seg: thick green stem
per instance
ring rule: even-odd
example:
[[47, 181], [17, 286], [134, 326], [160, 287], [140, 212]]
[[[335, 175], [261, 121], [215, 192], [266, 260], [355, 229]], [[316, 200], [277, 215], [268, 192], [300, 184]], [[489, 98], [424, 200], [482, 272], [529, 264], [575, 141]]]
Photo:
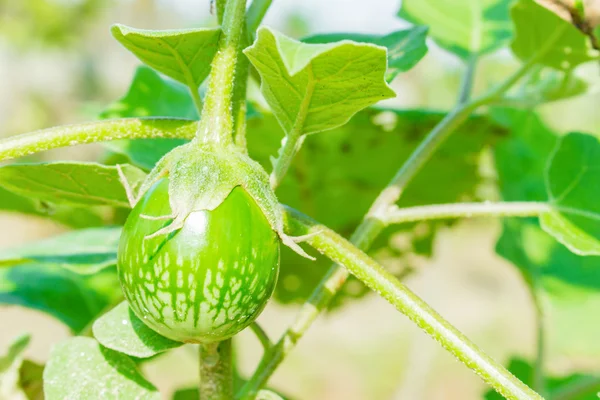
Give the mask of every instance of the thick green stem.
[[427, 304], [375, 261], [341, 236], [294, 210], [287, 209], [287, 216], [286, 226], [289, 233], [296, 236], [311, 234], [307, 242], [322, 254], [341, 265], [370, 288], [388, 301], [468, 367], [477, 373], [483, 380], [508, 399], [530, 400], [543, 398], [515, 377], [500, 364], [487, 355]]
[[237, 59], [239, 54], [242, 33], [245, 22], [245, 10], [246, 0], [229, 0], [225, 5], [223, 17], [222, 32], [217, 51], [212, 63], [207, 94], [202, 111], [197, 137], [201, 142], [220, 143], [225, 145], [233, 143], [233, 131], [234, 125], [232, 111], [232, 106]]
[[62, 147], [121, 139], [156, 138], [185, 138], [190, 139], [194, 137], [198, 125], [197, 121], [166, 118], [129, 118], [125, 119], [109, 120], [80, 124], [60, 126], [5, 138], [0, 141], [0, 161], [16, 158], [40, 152]]
[[233, 397], [233, 374], [232, 351], [232, 341], [229, 339], [221, 342], [199, 345], [200, 373], [200, 382], [199, 391], [201, 400], [231, 400]]

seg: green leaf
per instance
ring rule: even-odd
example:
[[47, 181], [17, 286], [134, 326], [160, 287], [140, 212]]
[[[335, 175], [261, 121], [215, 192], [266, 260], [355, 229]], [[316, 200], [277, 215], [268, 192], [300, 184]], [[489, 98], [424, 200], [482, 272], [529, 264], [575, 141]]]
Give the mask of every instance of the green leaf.
[[388, 68], [386, 74], [386, 81], [391, 82], [399, 73], [407, 71], [414, 67], [425, 55], [428, 49], [426, 43], [428, 28], [424, 26], [417, 26], [412, 28], [403, 30], [396, 31], [386, 35], [374, 35], [347, 33], [343, 33], [323, 34], [311, 36], [302, 40], [304, 43], [319, 43], [319, 44], [336, 42], [344, 40], [349, 40], [361, 43], [370, 43], [388, 48], [387, 49], [387, 56]]
[[137, 399], [142, 400], [161, 399], [157, 389], [140, 374], [134, 362], [126, 355], [104, 348], [92, 338], [76, 337], [55, 345], [51, 352], [50, 357], [44, 372], [44, 392], [47, 400], [80, 399]]
[[197, 89], [209, 73], [212, 60], [216, 52], [221, 30], [217, 28], [213, 29], [191, 29], [156, 31], [135, 29], [122, 25], [115, 25], [110, 29], [114, 37], [144, 63], [171, 78], [184, 84], [190, 88]]
[[139, 139], [116, 141], [106, 143], [105, 146], [113, 152], [127, 156], [131, 163], [147, 171], [151, 170], [158, 161], [167, 153], [175, 148], [189, 142], [184, 139], [168, 139], [159, 138], [155, 139]]
[[5, 355], [0, 356], [0, 394], [3, 398], [15, 400], [26, 400], [27, 398], [19, 383], [19, 371], [23, 362], [23, 353], [30, 341], [30, 335], [21, 335], [11, 343]]
[[[344, 235], [349, 235], [360, 222], [375, 198], [428, 132], [443, 118], [444, 114], [420, 110], [403, 111], [367, 109], [356, 114], [347, 125], [331, 131], [326, 135], [308, 136], [288, 174], [276, 192], [280, 201], [302, 211]], [[399, 205], [406, 206], [478, 200], [477, 191], [483, 180], [479, 171], [479, 160], [484, 149], [507, 133], [484, 117], [471, 117], [444, 144], [408, 187]], [[281, 302], [304, 301], [327, 270], [330, 262], [321, 258], [315, 262], [304, 260], [283, 248], [279, 283], [276, 289], [276, 298]], [[386, 230], [372, 250], [391, 250], [396, 257], [395, 270], [400, 274], [412, 267], [410, 253], [428, 254], [437, 228], [448, 224], [438, 223], [398, 226]], [[248, 120], [249, 154], [268, 168], [269, 157], [277, 151], [282, 135], [280, 128], [272, 115], [265, 113], [259, 117]], [[346, 286], [337, 301], [362, 296], [369, 291], [356, 281]], [[397, 248], [391, 236], [401, 231], [409, 240], [406, 248]]]
[[[526, 276], [529, 283], [533, 282], [544, 300], [548, 345], [548, 352], [568, 357], [600, 355], [600, 347], [597, 339], [600, 334], [600, 323], [589, 316], [595, 314], [600, 306], [600, 257], [582, 257], [574, 254], [541, 229], [535, 219], [505, 220], [503, 232], [497, 243], [496, 252], [519, 268]], [[500, 191], [505, 201], [547, 201], [547, 196], [544, 178], [547, 161], [554, 149], [558, 139], [557, 135], [545, 126], [533, 112], [503, 109], [493, 111], [495, 119], [510, 129], [512, 134], [495, 146], [494, 154]]]
[[292, 39], [263, 27], [259, 29], [256, 42], [244, 52], [262, 77], [261, 90], [274, 114], [286, 133], [295, 131], [305, 135], [331, 129], [344, 124], [358, 111], [381, 100], [394, 97], [394, 92], [385, 84], [384, 76], [386, 69], [386, 52], [384, 48], [370, 44], [346, 41], [327, 44], [306, 44]]
[[573, 133], [561, 138], [550, 160], [546, 175], [546, 179], [548, 194], [553, 211], [545, 214], [540, 217], [543, 228], [572, 251], [581, 255], [600, 255], [600, 187], [600, 143], [596, 137], [577, 133]]
[[[12, 164], [0, 168], [0, 185], [9, 190], [20, 195], [54, 203], [81, 205], [110, 205], [120, 207], [130, 207], [125, 190], [119, 179], [118, 167], [108, 166], [95, 163], [58, 162], [52, 163], [28, 164]], [[145, 173], [137, 168], [126, 164], [121, 166], [123, 172], [129, 184], [133, 189], [145, 179]]]
[[[598, 378], [590, 375], [575, 373], [565, 377], [546, 376], [544, 380], [547, 398], [552, 399], [567, 398], [571, 400], [598, 400], [597, 392], [600, 388]], [[531, 364], [524, 360], [518, 358], [510, 359], [508, 367], [509, 371], [526, 384], [533, 388], [534, 370]], [[505, 399], [501, 395], [491, 389], [485, 395], [485, 400], [501, 400]], [[563, 397], [569, 393], [570, 397]]]
[[198, 114], [187, 89], [178, 83], [162, 77], [151, 69], [145, 66], [139, 66], [136, 71], [131, 84], [125, 96], [112, 104], [100, 114], [100, 118], [105, 119], [159, 116], [192, 119], [198, 119]]
[[592, 50], [587, 37], [569, 22], [561, 18], [553, 12], [531, 0], [519, 0], [513, 7], [511, 13], [515, 28], [515, 37], [511, 46], [514, 54], [523, 61], [535, 60], [535, 62], [558, 70], [570, 70], [582, 63], [599, 58], [598, 52]]
[[171, 340], [162, 336], [145, 325], [133, 312], [129, 307], [127, 302], [124, 301], [109, 312], [105, 314], [96, 321], [93, 326], [93, 333], [97, 340], [104, 346], [128, 355], [140, 358], [147, 358], [173, 348], [181, 346], [183, 343]]
[[37, 216], [50, 218], [65, 225], [75, 228], [82, 228], [100, 226], [104, 224], [103, 217], [98, 211], [91, 207], [79, 208], [66, 205], [58, 205], [18, 195], [0, 187], [0, 211], [7, 212], [14, 212]]
[[509, 6], [512, 0], [456, 0], [452, 1], [436, 0], [404, 0], [398, 16], [417, 25], [427, 25], [430, 29], [429, 34], [438, 45], [466, 60], [472, 54], [482, 54], [490, 52], [502, 47], [511, 35], [511, 30], [509, 14]]
[[6, 268], [0, 268], [0, 304], [17, 305], [42, 311], [58, 319], [67, 325], [75, 332], [80, 332], [108, 306], [121, 297], [120, 289], [115, 268], [106, 269], [94, 275], [84, 276], [71, 272], [60, 267], [53, 267], [35, 264], [28, 264]]
[[104, 228], [93, 228], [73, 231], [19, 247], [0, 252], [0, 267], [32, 263], [47, 266], [58, 266], [80, 274], [93, 274], [107, 267], [116, 265], [116, 255], [121, 229], [117, 227], [108, 227]]

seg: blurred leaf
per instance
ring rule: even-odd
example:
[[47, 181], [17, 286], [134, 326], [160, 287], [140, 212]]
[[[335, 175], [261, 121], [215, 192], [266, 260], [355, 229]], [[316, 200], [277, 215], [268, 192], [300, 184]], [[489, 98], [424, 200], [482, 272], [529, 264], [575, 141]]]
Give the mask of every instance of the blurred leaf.
[[134, 362], [125, 355], [103, 347], [93, 339], [82, 337], [75, 337], [62, 342], [54, 346], [44, 372], [44, 391], [47, 400], [82, 399], [137, 399], [141, 400], [161, 398], [156, 388], [140, 374]]
[[[600, 344], [597, 339], [600, 334], [600, 318], [596, 318], [600, 300], [600, 257], [582, 257], [574, 254], [541, 229], [536, 219], [505, 220], [503, 232], [497, 243], [496, 252], [519, 268], [527, 278], [542, 290], [542, 296], [548, 299], [545, 310], [549, 351], [570, 357], [596, 355], [600, 354]], [[493, 114], [496, 120], [512, 128], [512, 135], [495, 147], [495, 163], [497, 168], [499, 185], [503, 199], [507, 201], [545, 201], [547, 197], [544, 179], [546, 164], [557, 142], [557, 136], [543, 124], [533, 112], [512, 110], [495, 110]]]
[[[376, 197], [428, 132], [443, 118], [444, 114], [420, 110], [402, 111], [367, 109], [356, 114], [347, 125], [333, 130], [326, 135], [312, 135], [307, 138], [288, 174], [277, 191], [279, 200], [309, 215], [346, 236], [354, 230]], [[444, 144], [406, 190], [399, 206], [431, 204], [473, 200], [477, 198], [476, 191], [482, 180], [478, 171], [481, 152], [506, 132], [483, 117], [472, 117]], [[276, 290], [276, 298], [284, 303], [304, 300], [324, 274], [330, 264], [325, 258], [311, 263], [282, 248], [282, 259], [279, 283]], [[248, 120], [248, 139], [250, 155], [266, 167], [270, 156], [277, 151], [283, 133], [273, 116], [266, 113], [259, 117]], [[373, 251], [392, 245], [392, 235], [400, 231], [408, 234], [409, 246], [400, 250], [401, 255], [429, 250], [437, 227], [448, 223], [436, 223], [398, 226], [388, 229], [373, 247]], [[339, 299], [361, 296], [367, 292], [357, 281], [346, 286]], [[411, 265], [409, 259], [399, 257], [400, 269], [395, 271], [400, 274]]]
[[452, 1], [436, 0], [403, 0], [399, 16], [404, 19], [415, 24], [429, 26], [429, 34], [438, 45], [466, 60], [472, 54], [484, 54], [502, 47], [511, 36], [511, 30], [509, 14], [509, 6], [512, 0], [456, 0]]
[[[114, 166], [108, 166], [95, 163], [61, 162], [29, 164], [13, 164], [0, 167], [0, 185], [13, 192], [26, 197], [56, 203], [80, 205], [111, 205], [119, 207], [130, 207], [125, 190], [119, 179], [118, 169]], [[134, 188], [142, 182], [146, 173], [133, 166], [125, 164], [121, 167], [131, 187]]]
[[66, 205], [57, 205], [18, 195], [0, 187], [0, 212], [15, 212], [37, 216], [50, 218], [65, 225], [75, 228], [83, 228], [103, 225], [104, 221], [102, 215], [95, 209], [91, 207], [83, 208], [79, 208]]
[[136, 71], [131, 84], [125, 96], [111, 105], [100, 114], [100, 118], [105, 119], [132, 117], [141, 117], [160, 116], [191, 119], [198, 119], [198, 114], [187, 89], [178, 83], [162, 77], [151, 69], [145, 66], [139, 66]]
[[114, 37], [144, 63], [158, 71], [186, 85], [192, 90], [196, 90], [208, 75], [210, 71], [210, 65], [217, 50], [217, 46], [221, 32], [220, 28], [210, 29], [188, 29], [159, 31], [155, 30], [141, 30], [117, 24], [112, 27], [111, 31]]
[[147, 171], [151, 170], [156, 163], [167, 153], [177, 147], [188, 142], [186, 139], [168, 139], [158, 138], [156, 139], [142, 139], [124, 140], [109, 142], [105, 144], [107, 148], [114, 152], [127, 156], [131, 163]]
[[127, 302], [126, 300], [95, 321], [93, 328], [93, 333], [96, 338], [103, 346], [120, 352], [128, 355], [140, 358], [146, 358], [176, 347], [183, 345], [183, 343], [174, 341], [159, 334], [144, 324], [134, 313], [129, 307]]
[[40, 44], [52, 46], [62, 46], [75, 44], [85, 37], [84, 32], [90, 27], [92, 19], [99, 15], [106, 6], [106, 0], [79, 0], [75, 2], [58, 2], [54, 0], [30, 0], [24, 1], [0, 0], [0, 34], [8, 38], [9, 42], [20, 47], [34, 47]]
[[[599, 54], [591, 49], [588, 38], [568, 21], [562, 19], [551, 11], [531, 0], [519, 0], [512, 8], [511, 14], [515, 27], [515, 37], [511, 46], [515, 55], [523, 61], [535, 60], [535, 62], [558, 70], [570, 70], [582, 63], [598, 58]], [[551, 39], [556, 39], [551, 48], [546, 48]]]
[[61, 268], [35, 264], [29, 264], [7, 268], [0, 268], [0, 304], [17, 305], [42, 311], [55, 317], [71, 328], [73, 332], [80, 332], [108, 306], [121, 297], [120, 289], [115, 268], [110, 268], [93, 275], [83, 276]]
[[[598, 400], [597, 392], [600, 388], [598, 378], [590, 375], [578, 374], [572, 374], [565, 377], [545, 377], [546, 393], [546, 397], [549, 399], [590, 400]], [[521, 359], [516, 358], [511, 360], [507, 369], [523, 382], [533, 388], [534, 370], [530, 363]], [[504, 397], [492, 390], [485, 393], [485, 400], [503, 400]], [[570, 397], [562, 397], [569, 393]]]
[[403, 30], [396, 31], [386, 35], [373, 35], [350, 33], [319, 34], [302, 39], [302, 42], [314, 44], [316, 43], [320, 44], [336, 42], [344, 40], [349, 40], [361, 43], [371, 43], [377, 45], [387, 47], [387, 54], [388, 68], [386, 74], [386, 79], [389, 83], [400, 73], [410, 70], [424, 57], [427, 52], [426, 40], [428, 28], [424, 26], [417, 26], [412, 28]]
[[581, 255], [600, 255], [600, 187], [600, 143], [596, 137], [577, 133], [572, 133], [560, 139], [559, 143], [550, 160], [546, 175], [546, 180], [550, 201], [554, 211], [541, 216], [542, 227], [572, 251]]
[[20, 247], [8, 249], [0, 252], [0, 267], [31, 263], [47, 266], [58, 266], [80, 274], [93, 274], [106, 267], [116, 265], [116, 255], [121, 229], [117, 227], [106, 227], [77, 230], [36, 242], [26, 244]]
[[28, 360], [24, 360], [19, 371], [19, 384], [26, 396], [28, 400], [44, 400], [43, 387], [43, 376], [44, 366]]
[[384, 49], [370, 44], [347, 42], [324, 44], [306, 44], [292, 39], [263, 27], [258, 31], [257, 38], [253, 45], [244, 51], [262, 78], [261, 91], [286, 134], [294, 130], [303, 134], [314, 133], [335, 128], [346, 123], [356, 112], [377, 102], [395, 96], [394, 92], [388, 87], [383, 78], [386, 71], [386, 53]]
[[11, 342], [5, 355], [0, 356], [0, 398], [4, 399], [19, 400], [23, 400], [28, 399], [19, 384], [19, 373], [23, 360], [23, 353], [30, 341], [30, 335], [21, 335]]
[[587, 92], [588, 88], [588, 82], [574, 75], [571, 70], [567, 71], [559, 71], [545, 68], [540, 70], [536, 76], [532, 76], [519, 92], [516, 98], [510, 98], [518, 102], [520, 102], [530, 107], [545, 103], [561, 100], [581, 95]]

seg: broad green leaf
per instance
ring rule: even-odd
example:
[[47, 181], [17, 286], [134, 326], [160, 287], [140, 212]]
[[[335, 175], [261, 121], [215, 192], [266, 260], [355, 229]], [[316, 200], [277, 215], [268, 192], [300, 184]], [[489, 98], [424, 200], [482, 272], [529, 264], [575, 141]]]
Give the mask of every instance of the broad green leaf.
[[[599, 355], [600, 318], [596, 318], [597, 310], [600, 305], [600, 257], [582, 257], [573, 253], [540, 228], [536, 219], [505, 220], [503, 233], [495, 247], [498, 254], [511, 262], [540, 290], [544, 300], [549, 352], [569, 357]], [[554, 149], [558, 139], [557, 135], [543, 125], [537, 116], [529, 111], [505, 110], [494, 110], [494, 118], [512, 130], [512, 134], [496, 146], [494, 153], [500, 191], [505, 201], [547, 201], [547, 196], [544, 178], [547, 162]]]
[[403, 0], [399, 16], [404, 19], [415, 24], [429, 26], [429, 34], [438, 45], [466, 60], [472, 54], [480, 54], [487, 53], [502, 47], [511, 36], [511, 29], [509, 11], [510, 0], [456, 0], [452, 1], [436, 0]]
[[136, 71], [130, 87], [124, 97], [112, 104], [100, 114], [100, 118], [105, 119], [132, 117], [143, 117], [158, 116], [192, 119], [198, 119], [198, 114], [187, 89], [177, 82], [162, 77], [151, 69], [145, 66], [139, 66]]
[[162, 336], [145, 325], [134, 313], [129, 307], [127, 302], [124, 301], [109, 312], [105, 314], [96, 321], [93, 326], [93, 333], [96, 338], [103, 346], [120, 352], [128, 355], [140, 358], [147, 358], [170, 349], [181, 346], [183, 343], [174, 341]]
[[387, 47], [387, 56], [388, 68], [386, 74], [386, 81], [391, 82], [399, 73], [407, 71], [412, 68], [424, 57], [427, 52], [426, 40], [428, 28], [424, 26], [417, 26], [412, 28], [403, 30], [396, 31], [386, 35], [373, 35], [349, 33], [343, 33], [323, 34], [311, 36], [302, 40], [304, 43], [330, 43], [345, 40], [349, 40], [361, 43], [371, 43], [377, 45]]
[[23, 362], [23, 353], [30, 341], [30, 335], [22, 335], [15, 339], [9, 346], [5, 354], [0, 356], [0, 398], [14, 400], [26, 400], [27, 398], [19, 383], [19, 371]]
[[36, 264], [29, 264], [0, 269], [0, 304], [11, 305], [18, 305], [44, 312], [58, 319], [70, 327], [73, 332], [80, 332], [108, 306], [121, 297], [120, 289], [115, 268], [106, 269], [94, 275], [84, 276], [71, 272], [63, 268]]
[[180, 82], [192, 89], [197, 89], [210, 72], [210, 65], [216, 52], [221, 30], [217, 29], [190, 29], [158, 31], [137, 29], [117, 24], [112, 27], [111, 31], [114, 37], [144, 63], [167, 76]]
[[[568, 399], [573, 400], [598, 400], [597, 393], [600, 389], [599, 381], [597, 377], [591, 375], [575, 373], [565, 377], [547, 376], [544, 377], [547, 399], [561, 399], [569, 393]], [[516, 358], [509, 361], [508, 370], [523, 382], [533, 388], [534, 380], [534, 370], [531, 364], [524, 360]], [[485, 400], [501, 400], [505, 399], [501, 395], [491, 389], [485, 395]]]
[[[109, 166], [93, 163], [59, 162], [51, 163], [29, 164], [12, 164], [0, 168], [0, 185], [13, 192], [26, 197], [54, 203], [81, 205], [110, 205], [120, 207], [130, 207], [124, 187], [119, 178], [118, 168], [114, 166]], [[137, 168], [126, 164], [121, 166], [122, 170], [129, 184], [133, 188], [137, 187], [145, 177], [145, 173]]]
[[161, 398], [156, 388], [143, 377], [138, 371], [135, 363], [125, 355], [103, 347], [93, 339], [82, 337], [75, 337], [55, 345], [51, 352], [50, 357], [44, 372], [44, 391], [46, 400], [85, 399], [120, 399], [157, 400]]
[[[331, 131], [325, 135], [308, 136], [287, 176], [277, 191], [278, 200], [310, 215], [343, 235], [349, 235], [360, 222], [375, 198], [427, 133], [443, 118], [444, 114], [418, 110], [402, 111], [367, 109], [356, 114], [347, 125]], [[477, 188], [483, 183], [479, 171], [479, 159], [484, 149], [507, 133], [484, 117], [472, 117], [444, 144], [406, 190], [399, 206], [406, 206], [477, 200]], [[283, 248], [280, 277], [275, 296], [280, 302], [304, 301], [328, 268], [330, 262], [321, 258], [315, 262], [304, 260]], [[374, 251], [384, 248], [393, 252], [399, 262], [394, 266], [400, 274], [412, 266], [408, 254], [413, 253], [428, 255], [437, 227], [447, 225], [448, 221], [428, 224], [397, 226], [386, 231], [374, 246]], [[273, 116], [266, 113], [259, 117], [248, 120], [248, 139], [250, 155], [268, 169], [269, 157], [277, 151], [283, 133]], [[346, 286], [338, 301], [363, 295], [368, 292], [361, 284], [354, 282]], [[400, 229], [409, 239], [408, 248], [398, 249], [389, 238]]]
[[49, 218], [68, 226], [75, 228], [85, 228], [89, 227], [100, 226], [104, 224], [103, 218], [99, 211], [91, 207], [80, 208], [67, 205], [58, 205], [18, 195], [0, 187], [0, 212], [13, 212]]
[[582, 63], [599, 58], [599, 53], [591, 49], [588, 38], [568, 21], [564, 20], [554, 13], [532, 0], [519, 0], [513, 7], [511, 13], [515, 28], [515, 37], [511, 46], [514, 54], [523, 61], [529, 61], [533, 60], [537, 63], [559, 70], [570, 70]]
[[121, 229], [116, 227], [106, 227], [77, 230], [25, 245], [0, 252], [0, 267], [32, 263], [47, 266], [58, 266], [80, 274], [93, 274], [106, 267], [116, 265], [116, 255]]
[[384, 77], [386, 70], [386, 53], [385, 48], [370, 44], [345, 41], [327, 44], [305, 44], [263, 27], [258, 32], [257, 38], [253, 45], [243, 51], [262, 77], [261, 90], [274, 114], [286, 133], [294, 131], [304, 135], [331, 129], [344, 124], [358, 111], [381, 100], [394, 97], [394, 93], [385, 82]]
[[546, 174], [547, 187], [550, 203], [554, 210], [541, 216], [542, 227], [572, 251], [581, 255], [600, 255], [600, 187], [600, 143], [596, 137], [577, 133], [572, 133], [560, 139], [559, 143], [550, 160]]

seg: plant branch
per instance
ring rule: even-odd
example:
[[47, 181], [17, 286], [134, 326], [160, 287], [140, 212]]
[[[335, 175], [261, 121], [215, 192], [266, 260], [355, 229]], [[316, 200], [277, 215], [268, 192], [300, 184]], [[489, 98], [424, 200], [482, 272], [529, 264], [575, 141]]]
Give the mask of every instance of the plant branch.
[[472, 91], [475, 81], [475, 74], [476, 70], [477, 62], [479, 58], [478, 54], [472, 53], [469, 57], [467, 61], [466, 70], [462, 81], [458, 99], [457, 104], [462, 104], [466, 103], [470, 99]]
[[534, 282], [529, 286], [536, 317], [536, 355], [533, 367], [533, 373], [532, 384], [533, 388], [544, 396], [546, 392], [545, 369], [545, 349], [546, 345], [545, 334], [545, 314], [542, 300], [538, 286], [538, 278], [534, 276]]
[[522, 217], [531, 216], [537, 216], [552, 209], [548, 204], [541, 202], [486, 202], [484, 203], [458, 203], [434, 205], [420, 206], [405, 208], [399, 208], [395, 205], [391, 206], [388, 210], [382, 217], [382, 221], [388, 225], [419, 221], [439, 219], [469, 218], [476, 217], [505, 217], [518, 216]]
[[250, 327], [263, 347], [263, 348], [265, 352], [269, 350], [272, 346], [272, 343], [266, 332], [263, 329], [257, 322], [253, 322], [250, 326]]
[[213, 400], [231, 400], [233, 397], [233, 374], [232, 351], [232, 341], [229, 339], [224, 341], [215, 343], [203, 344], [199, 344], [200, 379], [199, 394], [200, 399]]
[[200, 141], [205, 142], [228, 144], [233, 142], [232, 136], [234, 125], [232, 111], [232, 106], [237, 59], [240, 52], [240, 46], [245, 18], [245, 12], [246, 0], [227, 0], [223, 14], [222, 33], [218, 46], [218, 50], [212, 62], [207, 93], [201, 115], [197, 136]]
[[108, 120], [88, 123], [60, 126], [9, 137], [0, 140], [0, 161], [16, 158], [40, 152], [62, 147], [121, 139], [154, 138], [193, 138], [196, 132], [198, 122], [184, 119], [160, 118], [127, 118], [125, 119]]
[[273, 0], [253, 0], [247, 12], [247, 24], [248, 30], [253, 36], [267, 12]]
[[288, 233], [297, 236], [309, 234], [308, 243], [322, 254], [344, 267], [357, 278], [399, 310], [468, 367], [476, 372], [483, 380], [508, 399], [542, 399], [540, 396], [516, 378], [501, 365], [487, 355], [427, 304], [375, 261], [341, 236], [297, 211], [286, 208], [286, 226]]

